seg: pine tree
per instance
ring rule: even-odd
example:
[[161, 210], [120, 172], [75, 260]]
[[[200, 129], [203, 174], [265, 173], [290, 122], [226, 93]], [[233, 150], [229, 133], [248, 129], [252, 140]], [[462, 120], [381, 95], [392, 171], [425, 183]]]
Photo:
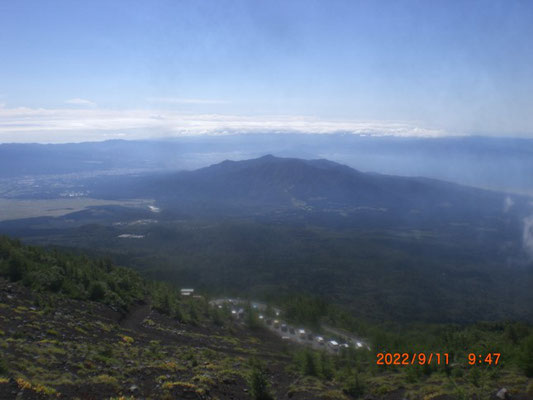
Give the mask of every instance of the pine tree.
[[303, 374], [307, 375], [312, 376], [317, 376], [317, 370], [316, 361], [314, 355], [311, 351], [307, 350], [304, 354]]
[[269, 384], [263, 367], [257, 363], [254, 363], [249, 378], [248, 382], [250, 387], [250, 392], [254, 400], [273, 400], [272, 394], [270, 393]]

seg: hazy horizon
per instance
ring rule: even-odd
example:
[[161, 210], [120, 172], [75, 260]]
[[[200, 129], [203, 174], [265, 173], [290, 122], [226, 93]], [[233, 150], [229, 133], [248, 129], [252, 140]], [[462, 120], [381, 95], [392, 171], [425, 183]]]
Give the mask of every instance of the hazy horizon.
[[325, 133], [340, 132], [427, 137], [474, 135], [533, 138], [533, 98], [532, 53], [531, 48], [533, 5], [529, 2], [426, 2], [276, 1], [266, 3], [218, 1], [198, 2], [96, 2], [80, 4], [63, 1], [3, 2], [0, 9], [0, 142], [66, 142], [97, 141], [116, 138], [139, 139], [202, 134], [294, 132]]

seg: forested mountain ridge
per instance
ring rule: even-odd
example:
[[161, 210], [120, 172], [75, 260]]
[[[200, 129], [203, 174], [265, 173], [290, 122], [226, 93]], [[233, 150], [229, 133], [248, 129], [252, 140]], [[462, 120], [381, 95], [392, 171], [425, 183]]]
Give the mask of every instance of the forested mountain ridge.
[[523, 213], [530, 209], [526, 197], [513, 195], [512, 206], [506, 207], [507, 194], [473, 188], [427, 178], [412, 178], [361, 172], [347, 166], [323, 159], [313, 160], [275, 157], [268, 155], [256, 159], [237, 161], [226, 161], [193, 171], [135, 176], [122, 180], [112, 179], [96, 182], [92, 190], [95, 197], [152, 197], [165, 209], [218, 209], [222, 212], [239, 209], [255, 214], [268, 210], [298, 210], [312, 212], [332, 211], [343, 214], [369, 211], [394, 214], [403, 213], [405, 218], [416, 218], [413, 214], [422, 214], [426, 217], [439, 218], [466, 216], [477, 217], [518, 211]]

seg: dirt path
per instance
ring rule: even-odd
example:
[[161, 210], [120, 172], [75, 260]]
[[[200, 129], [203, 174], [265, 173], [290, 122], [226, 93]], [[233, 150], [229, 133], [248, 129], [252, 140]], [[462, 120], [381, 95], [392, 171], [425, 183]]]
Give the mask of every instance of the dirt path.
[[133, 329], [137, 328], [141, 325], [143, 320], [150, 314], [151, 310], [151, 302], [147, 301], [146, 303], [137, 305], [132, 308], [119, 322], [122, 327], [128, 329]]

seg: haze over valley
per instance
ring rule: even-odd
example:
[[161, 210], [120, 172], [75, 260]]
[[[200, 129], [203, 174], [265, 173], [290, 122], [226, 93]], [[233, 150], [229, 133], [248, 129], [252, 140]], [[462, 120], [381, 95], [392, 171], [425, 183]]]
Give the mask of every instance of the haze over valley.
[[533, 2], [521, 0], [420, 1], [416, 0], [268, 0], [152, 0], [0, 1], [0, 399], [153, 400], [533, 400], [533, 10]]
[[[37, 244], [79, 248], [91, 253], [111, 256], [116, 262], [133, 266], [147, 276], [224, 294], [247, 294], [262, 298], [282, 297], [296, 292], [319, 295], [334, 303], [347, 306], [357, 315], [374, 321], [403, 320], [466, 322], [472, 319], [530, 318], [531, 284], [531, 200], [527, 196], [487, 190], [421, 177], [405, 177], [364, 172], [325, 159], [307, 160], [268, 155], [255, 159], [223, 162], [191, 171], [172, 171], [165, 169], [135, 173], [75, 172], [71, 187], [65, 188], [61, 183], [69, 174], [47, 176], [48, 184], [16, 192], [4, 203], [9, 207], [21, 203], [43, 210], [40, 217], [4, 220], [0, 225], [2, 231]], [[80, 208], [67, 207], [69, 198]], [[80, 168], [75, 164], [69, 164], [72, 171]], [[57, 201], [63, 202], [63, 208], [57, 208]], [[46, 215], [53, 211], [63, 215]]]

